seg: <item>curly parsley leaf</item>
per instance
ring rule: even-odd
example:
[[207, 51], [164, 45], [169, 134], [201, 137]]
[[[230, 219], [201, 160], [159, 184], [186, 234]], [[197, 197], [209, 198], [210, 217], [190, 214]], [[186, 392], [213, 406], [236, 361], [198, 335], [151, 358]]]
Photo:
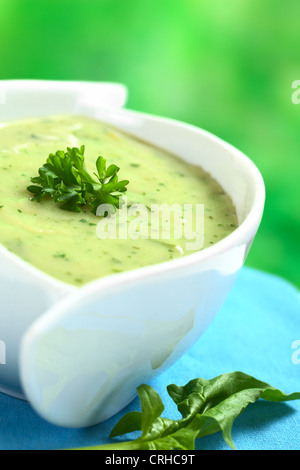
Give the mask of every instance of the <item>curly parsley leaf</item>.
[[266, 383], [238, 371], [221, 375], [210, 380], [198, 378], [190, 381], [185, 386], [169, 385], [166, 389], [183, 417], [178, 420], [172, 420], [161, 416], [164, 406], [158, 393], [150, 385], [142, 385], [137, 389], [141, 406], [141, 411], [136, 411], [125, 414], [115, 426], [110, 434], [111, 438], [136, 431], [141, 431], [140, 437], [135, 440], [122, 442], [118, 441], [114, 444], [92, 447], [85, 449], [144, 450], [194, 450], [196, 439], [221, 431], [224, 439], [230, 448], [235, 449], [231, 434], [231, 430], [235, 419], [242, 413], [249, 404], [261, 399], [275, 402], [296, 400], [300, 399], [300, 393], [296, 392], [288, 395]]
[[98, 207], [102, 204], [110, 204], [114, 210], [120, 207], [122, 194], [127, 190], [128, 180], [118, 181], [117, 174], [121, 168], [113, 164], [107, 167], [106, 159], [101, 156], [99, 156], [96, 162], [96, 171], [93, 178], [86, 169], [84, 156], [85, 146], [78, 148], [67, 148], [66, 152], [59, 150], [55, 153], [51, 153], [46, 162], [38, 171], [39, 175], [30, 179], [33, 185], [28, 186], [27, 190], [33, 194], [32, 200], [39, 202], [46, 198], [51, 197], [59, 205], [60, 209], [76, 212], [81, 212], [83, 206], [89, 205], [93, 214], [96, 214]]

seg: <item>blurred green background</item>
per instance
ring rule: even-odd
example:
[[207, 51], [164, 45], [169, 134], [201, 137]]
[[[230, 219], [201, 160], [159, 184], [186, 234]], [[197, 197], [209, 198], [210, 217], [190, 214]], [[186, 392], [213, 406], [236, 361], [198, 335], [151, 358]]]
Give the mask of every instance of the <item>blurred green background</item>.
[[247, 260], [248, 265], [280, 275], [300, 287], [300, 106], [292, 103], [292, 82], [300, 78], [300, 36], [299, 32], [300, 4], [297, 0], [116, 0], [0, 0], [0, 79], [30, 78], [41, 79], [116, 81], [127, 85], [129, 92], [128, 108], [182, 120], [207, 129], [241, 149], [255, 162], [263, 174], [267, 191], [266, 208], [261, 226]]

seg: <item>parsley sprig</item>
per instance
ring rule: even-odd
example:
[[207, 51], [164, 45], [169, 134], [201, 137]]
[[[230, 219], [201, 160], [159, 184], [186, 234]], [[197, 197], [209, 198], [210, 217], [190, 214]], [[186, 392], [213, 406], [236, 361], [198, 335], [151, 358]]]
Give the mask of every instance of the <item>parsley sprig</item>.
[[96, 215], [97, 209], [101, 204], [110, 204], [114, 210], [120, 207], [122, 194], [127, 190], [128, 180], [118, 181], [118, 173], [120, 168], [113, 164], [107, 167], [106, 159], [101, 156], [99, 156], [96, 162], [96, 169], [95, 178], [90, 175], [86, 169], [84, 156], [85, 148], [84, 145], [79, 148], [67, 148], [66, 152], [59, 150], [55, 153], [51, 153], [46, 162], [38, 171], [39, 176], [31, 178], [32, 185], [28, 186], [27, 190], [33, 194], [32, 200], [39, 202], [48, 197], [53, 198], [54, 202], [59, 204], [60, 209], [75, 212], [81, 212], [83, 206], [89, 205], [92, 213]]

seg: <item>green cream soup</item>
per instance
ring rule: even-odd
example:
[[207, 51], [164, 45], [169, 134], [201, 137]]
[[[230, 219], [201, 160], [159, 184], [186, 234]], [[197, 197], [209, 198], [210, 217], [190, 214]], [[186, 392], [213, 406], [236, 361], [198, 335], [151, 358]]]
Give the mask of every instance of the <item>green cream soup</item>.
[[30, 178], [38, 175], [38, 170], [46, 161], [48, 154], [71, 147], [85, 146], [85, 160], [88, 171], [94, 175], [96, 158], [100, 155], [107, 159], [108, 164], [113, 163], [120, 167], [119, 180], [129, 180], [126, 195], [128, 204], [144, 204], [151, 211], [151, 204], [204, 205], [204, 248], [211, 246], [232, 232], [237, 226], [236, 211], [230, 198], [215, 180], [200, 168], [188, 164], [170, 154], [100, 122], [90, 118], [72, 115], [23, 120], [0, 124], [0, 243], [27, 262], [61, 281], [80, 286], [100, 277], [178, 258], [191, 254], [193, 250], [187, 249], [184, 238], [175, 240], [155, 239], [148, 237], [133, 239], [129, 237], [125, 239], [115, 238], [100, 239], [96, 232], [98, 221], [103, 219], [92, 214], [87, 206], [79, 213], [62, 210], [50, 198], [37, 202], [31, 200], [32, 196], [26, 188], [31, 184]]

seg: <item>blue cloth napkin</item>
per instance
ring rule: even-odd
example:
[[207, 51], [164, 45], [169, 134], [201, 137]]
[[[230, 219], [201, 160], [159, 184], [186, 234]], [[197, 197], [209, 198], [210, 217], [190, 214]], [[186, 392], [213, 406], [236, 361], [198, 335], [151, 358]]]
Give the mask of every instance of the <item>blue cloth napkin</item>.
[[[178, 419], [178, 410], [167, 393], [166, 386], [171, 383], [182, 385], [197, 377], [209, 379], [221, 374], [240, 370], [270, 384], [286, 393], [300, 391], [300, 355], [293, 347], [293, 343], [300, 339], [300, 295], [297, 289], [281, 278], [245, 267], [241, 272], [234, 287], [217, 317], [196, 344], [178, 361], [172, 367], [150, 383], [160, 393], [165, 405], [164, 416]], [[138, 398], [124, 410], [102, 424], [86, 429], [65, 429], [51, 425], [39, 417], [26, 402], [0, 394], [0, 450], [45, 450], [82, 447], [112, 442], [108, 437], [112, 428], [125, 412], [140, 409]], [[284, 403], [273, 403], [260, 400], [247, 407], [234, 423], [232, 433], [237, 450], [300, 450], [300, 401]], [[228, 449], [220, 433], [197, 440], [197, 450], [223, 450]], [[132, 434], [131, 438], [136, 438], [138, 434]]]

